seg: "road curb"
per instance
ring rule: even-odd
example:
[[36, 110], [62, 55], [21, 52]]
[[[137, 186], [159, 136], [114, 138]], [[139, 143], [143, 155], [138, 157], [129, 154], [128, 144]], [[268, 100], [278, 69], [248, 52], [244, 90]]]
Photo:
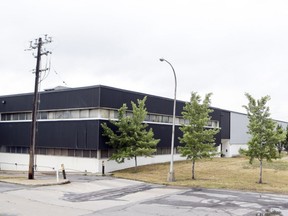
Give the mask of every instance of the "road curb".
[[68, 184], [71, 182], [68, 180], [61, 180], [57, 182], [57, 181], [49, 179], [50, 180], [44, 179], [37, 179], [31, 180], [19, 178], [9, 178], [5, 179], [0, 179], [0, 182], [15, 184], [21, 185], [32, 186], [46, 186], [59, 185]]

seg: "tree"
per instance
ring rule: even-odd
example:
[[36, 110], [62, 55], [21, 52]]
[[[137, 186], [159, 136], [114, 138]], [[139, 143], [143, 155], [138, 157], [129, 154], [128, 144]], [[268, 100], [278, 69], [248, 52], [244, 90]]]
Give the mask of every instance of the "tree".
[[288, 153], [288, 124], [286, 128], [286, 134], [284, 142], [283, 140], [284, 146], [284, 148], [287, 153]]
[[276, 129], [276, 133], [279, 139], [278, 143], [276, 143], [276, 147], [278, 151], [279, 157], [281, 156], [281, 153], [284, 148], [285, 141], [286, 135], [286, 130], [285, 132], [281, 125], [277, 125]]
[[112, 130], [106, 123], [102, 123], [101, 125], [104, 131], [103, 135], [108, 137], [109, 141], [106, 143], [113, 146], [114, 152], [110, 158], [112, 160], [114, 160], [119, 163], [123, 163], [126, 159], [130, 159], [134, 158], [135, 162], [135, 172], [137, 169], [137, 157], [140, 156], [151, 157], [156, 150], [156, 146], [160, 140], [158, 139], [154, 139], [154, 134], [152, 128], [145, 130], [149, 126], [143, 122], [147, 114], [146, 108], [145, 107], [146, 97], [144, 97], [143, 100], [137, 100], [138, 106], [133, 102], [131, 102], [132, 106], [132, 116], [128, 109], [127, 105], [125, 103], [118, 111], [118, 121], [110, 121], [113, 126], [116, 127], [116, 130]]
[[249, 121], [248, 128], [248, 134], [252, 135], [248, 143], [248, 149], [246, 150], [240, 149], [240, 153], [241, 153], [249, 157], [249, 161], [252, 165], [253, 160], [256, 158], [260, 163], [259, 183], [263, 183], [262, 177], [263, 161], [265, 160], [270, 162], [274, 159], [278, 158], [277, 154], [277, 150], [275, 146], [280, 140], [276, 130], [276, 122], [270, 118], [269, 107], [265, 105], [270, 99], [269, 95], [264, 97], [256, 101], [250, 94], [246, 93], [245, 95], [249, 101], [248, 104], [243, 106], [246, 109]]
[[191, 95], [190, 102], [186, 103], [182, 113], [184, 119], [190, 122], [186, 125], [182, 125], [179, 129], [183, 132], [183, 136], [179, 139], [181, 144], [184, 144], [184, 146], [179, 146], [178, 149], [181, 155], [192, 161], [192, 179], [195, 180], [195, 164], [197, 160], [204, 158], [210, 158], [216, 154], [217, 149], [215, 146], [215, 140], [214, 136], [219, 132], [219, 128], [204, 128], [211, 119], [212, 118], [208, 115], [214, 111], [209, 108], [210, 104], [210, 98], [212, 93], [207, 94], [201, 105], [201, 98], [196, 92], [192, 92]]

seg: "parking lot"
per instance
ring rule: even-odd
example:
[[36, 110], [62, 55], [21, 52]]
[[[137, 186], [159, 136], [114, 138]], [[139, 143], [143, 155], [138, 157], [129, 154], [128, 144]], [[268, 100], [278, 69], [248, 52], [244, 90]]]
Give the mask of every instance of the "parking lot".
[[18, 185], [7, 183], [0, 183], [0, 215], [10, 216], [19, 215], [85, 215], [110, 215], [137, 215], [141, 216], [148, 215], [156, 216], [167, 215], [217, 215], [221, 216], [230, 215], [288, 215], [288, 196], [274, 194], [268, 194], [220, 190], [169, 187], [109, 177], [74, 175], [70, 175], [69, 179], [72, 183], [60, 185], [41, 186]]

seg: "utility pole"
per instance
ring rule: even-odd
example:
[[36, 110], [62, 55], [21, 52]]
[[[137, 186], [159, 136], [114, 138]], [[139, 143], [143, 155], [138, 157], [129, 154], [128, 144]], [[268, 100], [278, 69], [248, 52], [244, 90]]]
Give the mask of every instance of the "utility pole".
[[29, 152], [29, 166], [28, 179], [34, 179], [35, 157], [36, 136], [37, 130], [37, 120], [39, 104], [38, 83], [39, 85], [39, 76], [42, 70], [40, 69], [41, 61], [41, 56], [51, 54], [51, 52], [47, 51], [42, 52], [42, 48], [43, 44], [49, 43], [53, 42], [52, 41], [50, 36], [48, 40], [46, 35], [45, 34], [45, 38], [43, 42], [41, 37], [32, 44], [32, 40], [30, 43], [30, 49], [37, 49], [37, 54], [36, 56], [37, 60], [36, 62], [35, 79], [34, 95], [33, 102], [32, 119], [31, 132], [31, 136]]

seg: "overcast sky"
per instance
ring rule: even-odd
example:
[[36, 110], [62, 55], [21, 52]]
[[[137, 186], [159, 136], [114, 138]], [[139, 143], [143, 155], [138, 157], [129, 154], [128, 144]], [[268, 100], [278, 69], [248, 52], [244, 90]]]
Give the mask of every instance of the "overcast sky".
[[[96, 85], [100, 84], [172, 98], [174, 90], [174, 79], [171, 67], [166, 62], [160, 62], [158, 58], [165, 58], [174, 66], [178, 80], [177, 99], [188, 101], [193, 90], [204, 96], [207, 93], [212, 92], [212, 106], [245, 113], [243, 106], [248, 103], [243, 93], [248, 92], [256, 99], [269, 94], [271, 98], [268, 104], [273, 118], [288, 122], [288, 92], [286, 88], [288, 81], [288, 0], [282, 0], [186, 0], [57, 0], [9, 0], [0, 2], [0, 19], [1, 25], [0, 44], [0, 66], [1, 76], [0, 95], [31, 92], [34, 88], [34, 75], [32, 71], [37, 63], [31, 51], [23, 51], [29, 47], [29, 41], [47, 34], [53, 38], [53, 43], [45, 45], [46, 49], [52, 51], [51, 59], [51, 69], [48, 77], [41, 82], [41, 90], [57, 86], [78, 87]], [[43, 67], [50, 61], [43, 58]]]

